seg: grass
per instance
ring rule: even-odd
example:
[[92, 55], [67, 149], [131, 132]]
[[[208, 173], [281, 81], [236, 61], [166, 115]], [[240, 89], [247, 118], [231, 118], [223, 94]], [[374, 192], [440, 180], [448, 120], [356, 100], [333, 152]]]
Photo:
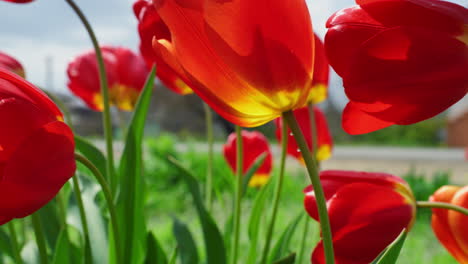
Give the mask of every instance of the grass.
[[[157, 140], [153, 140], [148, 143], [150, 154], [147, 161], [146, 175], [152, 189], [148, 204], [148, 212], [152, 212], [149, 225], [154, 231], [166, 251], [171, 252], [176, 247], [172, 232], [172, 222], [175, 217], [188, 225], [199, 247], [199, 254], [203, 257], [203, 240], [201, 230], [191, 197], [181, 179], [180, 172], [171, 165], [165, 158], [169, 155], [174, 156], [186, 164], [199, 179], [202, 187], [203, 185], [207, 158], [205, 153], [201, 153], [193, 147], [183, 153], [178, 153], [175, 149], [176, 139], [171, 136], [165, 136]], [[456, 262], [440, 244], [434, 236], [430, 226], [430, 210], [419, 212], [417, 220], [407, 239], [398, 262], [402, 264], [448, 264]], [[274, 240], [275, 241], [295, 216], [303, 212], [303, 188], [309, 183], [306, 178], [305, 171], [287, 172], [284, 185]], [[221, 230], [225, 230], [226, 224], [232, 210], [233, 175], [222, 156], [218, 153], [214, 160], [214, 184], [216, 191], [216, 202], [212, 213]], [[415, 192], [415, 196], [420, 200], [426, 200], [438, 187], [449, 183], [449, 175], [445, 173], [440, 173], [429, 179], [410, 170], [404, 177], [412, 187]], [[253, 202], [258, 190], [249, 188], [243, 203], [243, 225], [241, 237], [241, 259], [245, 260], [249, 248], [253, 246], [249, 242], [246, 225], [248, 221]], [[315, 223], [307, 241], [305, 258], [300, 263], [310, 263], [309, 258], [315, 244], [318, 240], [318, 228]], [[291, 241], [290, 250], [295, 252], [299, 251], [303, 225], [301, 222]], [[266, 225], [268, 218], [265, 214], [261, 224]], [[264, 246], [262, 242], [258, 245], [258, 251]], [[264, 228], [262, 228], [260, 238], [264, 237]], [[271, 211], [268, 207], [267, 214]], [[292, 160], [288, 162], [296, 162]]]

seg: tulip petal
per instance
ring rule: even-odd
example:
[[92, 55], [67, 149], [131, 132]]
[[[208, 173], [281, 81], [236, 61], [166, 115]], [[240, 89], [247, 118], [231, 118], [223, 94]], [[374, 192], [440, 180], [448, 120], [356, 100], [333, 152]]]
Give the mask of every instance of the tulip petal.
[[[456, 233], [460, 231], [456, 226], [454, 230], [450, 225], [448, 216], [449, 214], [449, 210], [443, 209], [432, 209], [433, 213], [432, 218], [432, 228], [435, 234], [438, 239], [442, 244], [452, 255], [456, 259], [462, 263], [468, 262], [468, 256], [465, 252], [459, 245], [457, 241], [454, 236], [454, 232]], [[436, 202], [440, 202], [451, 203], [455, 195], [461, 188], [457, 186], [442, 186], [430, 197], [430, 201]]]
[[152, 67], [156, 62], [157, 68], [157, 76], [166, 87], [179, 94], [185, 95], [194, 92], [181, 79], [182, 76], [177, 75], [181, 73], [177, 73], [168, 66], [158, 55], [153, 48], [153, 40], [154, 36], [158, 36], [159, 39], [171, 40], [171, 35], [167, 27], [157, 13], [153, 3], [151, 0], [137, 0], [133, 6], [134, 12], [139, 22], [138, 27], [140, 38], [140, 51], [148, 67]]
[[[468, 54], [466, 45], [460, 41], [443, 32], [439, 33], [423, 29], [414, 29], [407, 27], [400, 27], [382, 31], [365, 42], [357, 52], [358, 58], [350, 63], [350, 76], [345, 81], [346, 93], [350, 99], [362, 102], [372, 103], [377, 101], [394, 104], [421, 104], [435, 99], [446, 100], [447, 96], [440, 96], [449, 93], [459, 99], [468, 91], [468, 78], [466, 74], [468, 66]], [[446, 87], [444, 90], [439, 87]], [[430, 41], [431, 45], [427, 45]]]
[[[255, 173], [251, 182], [256, 181], [266, 183], [267, 179], [268, 179], [272, 169], [272, 153], [268, 141], [264, 135], [257, 131], [251, 131], [242, 130], [243, 158], [243, 164], [242, 173], [245, 174], [255, 162], [260, 155], [266, 152], [266, 158]], [[237, 170], [237, 138], [235, 132], [229, 135], [226, 143], [223, 148], [224, 156], [228, 164], [235, 173]]]
[[0, 68], [0, 79], [1, 83], [0, 88], [0, 102], [3, 98], [10, 97], [18, 97], [28, 101], [39, 108], [49, 112], [51, 116], [58, 118], [63, 116], [61, 112], [55, 104], [48, 98], [46, 94], [36, 87], [19, 76], [10, 72]]
[[[404, 125], [411, 124], [433, 117], [446, 109], [465, 96], [468, 91], [468, 52], [467, 39], [468, 9], [458, 5], [442, 1], [424, 0], [364, 0], [356, 2], [361, 5], [336, 12], [327, 22], [329, 29], [325, 39], [327, 53], [331, 65], [343, 79], [346, 95], [354, 104], [348, 106], [344, 113], [343, 128], [353, 134], [367, 133], [394, 124]], [[384, 105], [385, 109], [376, 110]]]
[[[30, 136], [31, 132], [36, 130], [45, 124], [56, 120], [56, 118], [35, 105], [26, 100], [24, 100], [20, 97], [5, 97], [0, 92], [0, 122], [2, 128], [0, 130], [0, 164], [6, 162], [12, 154], [25, 139]], [[10, 83], [0, 79], [0, 87], [6, 88]], [[0, 170], [0, 181], [1, 179], [1, 172]]]
[[20, 62], [16, 60], [16, 59], [9, 55], [0, 51], [0, 68], [11, 71], [17, 74], [23, 78], [25, 78], [25, 74], [24, 69]]
[[[328, 208], [333, 236], [333, 242], [337, 258], [358, 263], [369, 263], [377, 257], [401, 232], [405, 228], [409, 225], [414, 216], [414, 209], [412, 205], [408, 203], [402, 195], [391, 188], [367, 183], [352, 183], [339, 189], [337, 193], [330, 199]], [[321, 256], [316, 256], [317, 262], [312, 263], [320, 263]]]
[[342, 126], [345, 131], [350, 134], [353, 135], [363, 134], [371, 132], [390, 126], [394, 124], [393, 122], [384, 121], [375, 117], [367, 112], [360, 109], [357, 104], [352, 101], [348, 103], [343, 111], [342, 118]]
[[[221, 115], [230, 121], [242, 126], [257, 126], [273, 119], [283, 112], [305, 104], [304, 94], [308, 94], [313, 56], [297, 57], [313, 50], [311, 31], [308, 21], [303, 21], [308, 13], [303, 1], [295, 1], [289, 6], [297, 8], [294, 20], [288, 12], [288, 8], [282, 9], [284, 1], [269, 1], [270, 9], [258, 9], [255, 14], [269, 21], [276, 20], [278, 16], [292, 21], [281, 21], [285, 24], [302, 22], [308, 30], [299, 32], [304, 44], [297, 44], [282, 41], [287, 37], [280, 33], [269, 39], [272, 34], [271, 29], [266, 30], [264, 24], [252, 19], [244, 21], [245, 29], [231, 22], [226, 25], [213, 25], [214, 21], [223, 19], [216, 14], [228, 14], [236, 21], [245, 17], [241, 10], [249, 10], [260, 5], [265, 5], [265, 1], [224, 1], [222, 6], [213, 1], [183, 1], [167, 0], [155, 2], [158, 12], [170, 29], [172, 34], [171, 49], [166, 42], [166, 50], [171, 50], [184, 69], [191, 85], [197, 94]], [[297, 32], [291, 31], [289, 39], [295, 39]], [[229, 33], [221, 32], [227, 28], [233, 27], [233, 31]], [[303, 50], [303, 45], [310, 45], [307, 51]], [[245, 38], [245, 45], [240, 41]], [[310, 37], [310, 44], [306, 39]], [[284, 32], [282, 27], [279, 32]], [[302, 61], [311, 62], [306, 64]]]
[[[464, 33], [461, 25], [468, 24], [468, 10], [462, 6], [446, 1], [409, 0], [357, 0], [356, 3], [373, 18], [379, 21], [384, 27], [391, 27], [401, 25], [414, 25], [420, 27], [432, 28], [433, 30], [446, 32], [453, 35], [458, 35]], [[389, 14], [399, 14], [397, 17]]]
[[75, 170], [73, 135], [69, 127], [65, 123], [56, 121], [45, 125], [41, 128], [37, 130], [20, 145], [5, 164], [3, 171], [3, 178], [0, 184], [0, 212], [2, 212], [2, 217], [10, 217], [19, 218], [24, 217], [34, 212], [53, 198], [61, 188], [73, 174]]
[[[448, 213], [448, 222], [453, 234], [460, 248], [465, 252], [465, 256], [468, 260], [468, 216], [458, 212], [451, 210]], [[466, 208], [468, 208], [468, 186], [465, 186], [456, 192], [452, 200], [452, 204]]]

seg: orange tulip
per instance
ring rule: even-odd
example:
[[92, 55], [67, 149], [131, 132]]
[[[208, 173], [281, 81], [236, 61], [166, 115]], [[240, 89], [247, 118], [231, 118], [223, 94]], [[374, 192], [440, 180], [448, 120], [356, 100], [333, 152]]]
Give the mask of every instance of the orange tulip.
[[[108, 80], [110, 103], [125, 111], [130, 111], [134, 108], [147, 77], [149, 71], [143, 59], [128, 49], [120, 47], [107, 47], [101, 47]], [[103, 100], [100, 85], [96, 57], [94, 51], [89, 51], [77, 57], [68, 65], [67, 72], [69, 79], [68, 86], [71, 91], [80, 98], [92, 109], [96, 111], [103, 111]]]
[[[242, 131], [243, 155], [243, 175], [251, 167], [258, 157], [264, 153], [267, 153], [266, 159], [254, 174], [250, 180], [249, 185], [251, 187], [258, 187], [262, 186], [268, 182], [272, 168], [272, 154], [267, 139], [262, 133], [255, 131], [250, 132], [244, 130]], [[224, 155], [226, 160], [233, 171], [237, 172], [237, 150], [236, 146], [237, 138], [235, 133], [230, 134], [226, 143], [224, 146]]]
[[134, 13], [139, 22], [138, 26], [138, 30], [140, 37], [140, 52], [150, 68], [153, 64], [157, 64], [157, 76], [166, 87], [179, 94], [183, 95], [193, 93], [192, 89], [186, 84], [187, 80], [184, 80], [161, 59], [153, 49], [152, 45], [152, 41], [154, 37], [171, 39], [171, 37], [168, 29], [157, 13], [153, 3], [151, 0], [136, 0], [133, 6]]
[[[322, 111], [318, 107], [314, 107], [315, 125], [317, 133], [317, 143], [316, 158], [319, 162], [330, 158], [332, 153], [333, 143], [332, 138], [327, 123], [326, 118]], [[313, 138], [311, 124], [311, 119], [308, 107], [304, 107], [296, 110], [293, 113], [306, 140], [309, 150], [312, 150], [313, 142]], [[288, 154], [294, 157], [304, 164], [303, 158], [296, 141], [290, 129], [288, 127], [288, 143], [287, 150]], [[275, 120], [276, 128], [276, 134], [278, 141], [281, 141], [281, 134], [283, 123], [282, 117]]]
[[176, 72], [189, 81], [194, 92], [223, 117], [235, 124], [247, 127], [259, 126], [278, 117], [284, 112], [304, 106], [307, 102], [311, 87], [314, 56], [314, 40], [309, 12], [304, 0], [243, 0], [221, 1], [189, 0], [154, 0], [156, 10], [169, 29], [170, 37], [155, 36], [153, 46], [160, 57]]
[[[452, 210], [442, 209], [433, 209], [432, 220], [432, 228], [437, 238], [457, 261], [462, 264], [468, 264], [468, 216]], [[449, 203], [463, 207], [468, 209], [468, 186], [463, 187], [453, 186], [442, 186], [430, 197], [430, 201], [437, 202], [442, 202]]]
[[25, 72], [23, 67], [19, 61], [7, 54], [0, 51], [0, 68], [13, 72], [24, 78], [25, 78]]

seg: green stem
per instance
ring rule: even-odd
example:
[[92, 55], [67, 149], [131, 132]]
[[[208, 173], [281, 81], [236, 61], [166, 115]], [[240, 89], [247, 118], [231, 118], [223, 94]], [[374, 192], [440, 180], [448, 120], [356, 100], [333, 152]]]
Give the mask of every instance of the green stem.
[[85, 248], [89, 254], [90, 257], [92, 257], [92, 250], [90, 246], [90, 240], [88, 224], [86, 212], [84, 207], [84, 203], [82, 197], [82, 193], [80, 187], [79, 181], [77, 176], [75, 175], [72, 179], [73, 184], [73, 188], [79, 211], [81, 223], [83, 231], [84, 239], [85, 240], [84, 245]]
[[207, 166], [206, 179], [205, 198], [208, 211], [211, 212], [212, 208], [212, 197], [213, 189], [212, 191], [213, 179], [213, 121], [212, 112], [209, 106], [205, 103], [203, 103], [205, 115], [206, 129], [206, 133], [208, 145], [208, 155]]
[[240, 234], [241, 214], [242, 185], [243, 179], [243, 152], [242, 131], [242, 127], [235, 125], [236, 141], [236, 189], [235, 198], [234, 221], [234, 230], [233, 228], [234, 236], [234, 240], [232, 244], [232, 248], [231, 252], [232, 258], [231, 264], [236, 264], [238, 257], [238, 251]]
[[283, 118], [288, 124], [292, 131], [304, 159], [308, 173], [310, 179], [314, 190], [320, 222], [326, 262], [328, 264], [334, 264], [334, 256], [332, 238], [332, 234], [329, 220], [324, 192], [319, 177], [317, 166], [314, 158], [313, 158], [305, 140], [304, 136], [291, 110], [283, 113]]
[[114, 154], [113, 150], [112, 127], [110, 108], [110, 104], [108, 86], [108, 82], [103, 58], [101, 50], [95, 34], [89, 22], [82, 11], [76, 4], [73, 0], [65, 0], [70, 6], [78, 16], [81, 21], [86, 29], [91, 40], [95, 50], [98, 67], [101, 91], [103, 100], [103, 124], [105, 137], [106, 141], [107, 159], [106, 168], [110, 183], [112, 192], [115, 192], [117, 185], [114, 168]]
[[121, 244], [118, 225], [117, 219], [117, 215], [115, 206], [113, 202], [114, 201], [112, 193], [110, 188], [104, 177], [100, 172], [95, 165], [83, 156], [75, 152], [75, 159], [82, 164], [88, 168], [93, 174], [97, 180], [101, 187], [109, 210], [111, 223], [112, 223], [113, 236], [115, 245], [116, 259], [117, 263], [121, 262], [121, 258], [119, 257], [121, 253]]
[[277, 182], [276, 181], [276, 186], [273, 201], [273, 206], [272, 210], [270, 223], [268, 227], [266, 237], [265, 244], [262, 255], [261, 263], [266, 264], [271, 243], [278, 211], [279, 203], [281, 196], [282, 187], [283, 183], [287, 152], [288, 140], [288, 126], [285, 122], [282, 127], [282, 138], [281, 140], [282, 148], [280, 164], [280, 169]]
[[36, 241], [38, 248], [39, 253], [40, 261], [41, 264], [48, 264], [48, 259], [46, 243], [45, 237], [43, 231], [41, 222], [40, 217], [38, 212], [32, 214], [32, 221], [34, 232], [36, 237]]
[[308, 237], [309, 222], [309, 218], [307, 217], [304, 222], [303, 230], [302, 235], [301, 245], [299, 253], [297, 259], [298, 259], [298, 263], [304, 263], [302, 262], [301, 262], [304, 257], [305, 251], [305, 247]]
[[17, 236], [14, 224], [15, 223], [11, 222], [7, 224], [10, 234], [11, 243], [12, 243], [13, 256], [15, 260], [15, 263], [19, 264], [23, 264], [23, 261], [20, 255], [19, 242], [18, 244]]
[[449, 203], [439, 202], [433, 202], [421, 201], [417, 201], [416, 203], [417, 207], [422, 208], [437, 208], [451, 210], [456, 211], [463, 214], [468, 215], [468, 209], [460, 206], [454, 205]]

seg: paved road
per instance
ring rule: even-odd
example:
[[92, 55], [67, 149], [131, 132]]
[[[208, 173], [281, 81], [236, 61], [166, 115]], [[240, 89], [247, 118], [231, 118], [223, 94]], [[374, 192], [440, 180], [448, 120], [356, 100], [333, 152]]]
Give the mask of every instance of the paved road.
[[[355, 170], [386, 172], [401, 176], [413, 169], [418, 173], [431, 177], [437, 172], [450, 172], [454, 183], [463, 184], [468, 184], [468, 162], [464, 158], [464, 150], [455, 148], [448, 149], [444, 148], [412, 148], [390, 147], [373, 147], [351, 146], [338, 146], [334, 148], [332, 158], [322, 163], [322, 169], [332, 169]], [[288, 163], [288, 168], [292, 170], [303, 169], [298, 162], [292, 161]], [[277, 160], [280, 156], [280, 148], [274, 144], [273, 149], [273, 154]], [[183, 151], [187, 150], [187, 145], [179, 144], [178, 150]], [[203, 143], [195, 147], [202, 151], [206, 150], [206, 146]], [[215, 151], [220, 153], [222, 146], [221, 144], [215, 144]]]
[[[463, 184], [468, 184], [468, 162], [464, 158], [464, 150], [455, 148], [451, 149], [441, 148], [412, 148], [390, 147], [373, 147], [351, 146], [338, 146], [334, 148], [332, 159], [322, 163], [322, 169], [333, 169], [356, 170], [386, 172], [402, 176], [412, 169], [418, 173], [432, 177], [436, 172], [447, 171], [451, 173], [454, 183]], [[303, 170], [302, 166], [297, 162], [291, 160], [288, 165], [288, 169], [293, 170]], [[206, 151], [207, 147], [204, 143], [190, 145], [200, 151]], [[279, 159], [280, 153], [279, 146], [273, 145], [273, 153], [276, 159]], [[186, 144], [180, 143], [176, 146], [179, 151], [185, 151], [189, 148]], [[122, 150], [122, 144], [117, 143], [114, 148], [118, 157]], [[215, 144], [215, 152], [221, 153], [222, 149], [222, 144]], [[95, 143], [102, 149], [104, 149], [103, 141]]]

